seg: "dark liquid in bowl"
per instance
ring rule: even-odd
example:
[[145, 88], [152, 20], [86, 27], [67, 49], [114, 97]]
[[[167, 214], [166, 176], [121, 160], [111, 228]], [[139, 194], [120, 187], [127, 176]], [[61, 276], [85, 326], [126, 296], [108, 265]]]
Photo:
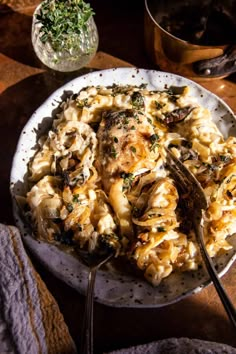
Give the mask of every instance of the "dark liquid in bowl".
[[208, 45], [212, 46], [217, 45], [234, 44], [236, 41], [236, 27], [233, 14], [232, 15], [228, 14], [222, 9], [210, 9], [205, 7], [199, 8], [199, 6], [184, 6], [180, 7], [169, 15], [163, 15], [159, 24], [163, 28], [168, 32], [180, 39], [187, 41], [193, 44], [204, 45]]

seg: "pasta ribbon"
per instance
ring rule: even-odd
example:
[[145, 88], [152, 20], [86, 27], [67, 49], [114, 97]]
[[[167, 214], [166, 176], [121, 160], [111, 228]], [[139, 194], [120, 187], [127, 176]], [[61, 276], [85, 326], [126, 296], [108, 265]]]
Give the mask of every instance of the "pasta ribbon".
[[144, 277], [154, 286], [158, 286], [163, 279], [171, 275], [173, 271], [183, 272], [197, 269], [202, 262], [192, 226], [187, 217], [185, 207], [181, 202], [182, 196], [178, 190], [166, 165], [165, 147], [169, 147], [173, 152], [195, 176], [203, 188], [209, 205], [203, 220], [204, 238], [208, 252], [213, 257], [232, 248], [228, 236], [236, 233], [236, 138], [230, 136], [225, 139], [212, 118], [210, 111], [198, 104], [198, 98], [191, 96], [191, 88], [166, 88], [162, 90], [150, 90], [144, 85], [139, 86], [114, 84], [108, 87], [100, 85], [86, 87], [77, 92], [61, 104], [60, 110], [47, 134], [39, 139], [38, 148], [29, 165], [28, 188], [26, 199], [37, 237], [53, 243], [79, 247], [93, 251], [105, 240], [111, 240], [116, 250], [116, 256], [124, 256], [143, 272]]

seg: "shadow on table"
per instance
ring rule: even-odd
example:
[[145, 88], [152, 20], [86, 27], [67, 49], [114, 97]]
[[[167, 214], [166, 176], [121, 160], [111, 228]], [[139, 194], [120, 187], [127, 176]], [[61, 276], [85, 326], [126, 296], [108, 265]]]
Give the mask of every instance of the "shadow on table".
[[157, 68], [157, 65], [154, 65], [149, 58], [145, 50], [144, 39], [144, 0], [137, 0], [134, 2], [125, 0], [121, 0], [117, 2], [104, 0], [90, 0], [90, 3], [96, 13], [94, 17], [98, 28], [99, 38], [99, 50], [110, 54], [132, 64], [137, 67], [149, 69]]
[[[223, 343], [236, 347], [235, 330], [228, 321], [227, 317], [215, 312], [214, 308], [206, 301], [204, 304], [198, 301], [197, 294], [171, 305], [159, 308], [146, 309], [128, 308], [118, 308], [110, 307], [95, 303], [94, 314], [94, 343], [95, 347], [94, 354], [100, 354], [114, 350], [147, 343], [171, 337], [182, 338], [180, 337], [194, 338], [209, 341]], [[78, 347], [79, 345], [79, 337], [81, 332], [83, 311], [84, 311], [84, 297], [76, 291], [63, 283], [59, 280], [55, 282], [54, 276], [50, 274], [38, 264], [40, 273], [47, 284], [49, 289], [56, 299], [63, 314], [72, 336]], [[222, 306], [219, 301], [219, 306]]]
[[195, 338], [209, 341], [222, 342], [229, 345], [236, 346], [235, 331], [226, 318], [220, 316], [214, 312], [209, 305], [203, 306], [191, 297], [175, 304], [160, 308], [148, 309], [119, 309], [111, 308], [107, 309], [100, 305], [95, 306], [95, 341], [98, 354], [104, 351], [109, 351], [113, 349], [119, 349], [134, 345], [142, 344], [166, 338], [174, 337], [178, 338], [182, 337]]
[[[179, 338], [183, 337], [199, 339], [207, 341], [222, 343], [236, 347], [236, 343], [235, 330], [230, 323], [212, 284], [200, 293], [188, 297], [174, 304], [158, 308], [118, 308], [106, 306], [95, 302], [94, 311], [94, 354], [102, 354], [102, 353], [172, 337]], [[57, 279], [44, 268], [36, 261], [34, 264], [58, 303], [71, 334], [78, 347], [79, 347], [79, 337], [81, 332], [85, 298], [72, 288]], [[225, 283], [229, 283], [227, 275], [224, 275]]]
[[11, 8], [6, 5], [2, 5], [0, 9], [0, 34], [1, 32], [0, 41], [0, 52], [5, 55], [15, 60], [26, 65], [31, 65], [38, 66], [39, 64], [35, 55], [33, 49], [31, 41], [31, 33], [32, 17], [18, 12], [13, 11]]

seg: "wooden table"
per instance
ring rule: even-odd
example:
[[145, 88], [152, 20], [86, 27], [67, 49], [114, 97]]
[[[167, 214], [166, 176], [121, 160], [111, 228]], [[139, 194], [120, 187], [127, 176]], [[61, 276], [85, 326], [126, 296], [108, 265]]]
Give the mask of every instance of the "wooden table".
[[[45, 100], [50, 93], [67, 81], [87, 71], [91, 68], [106, 68], [132, 65], [144, 68], [158, 68], [150, 62], [144, 50], [143, 37], [143, 18], [144, 10], [143, 1], [139, 0], [134, 4], [127, 1], [111, 2], [105, 0], [91, 1], [92, 6], [96, 12], [95, 18], [98, 28], [100, 38], [99, 51], [88, 67], [72, 74], [56, 73], [44, 67], [37, 59], [32, 48], [30, 36], [32, 13], [39, 0], [3, 0], [0, 6], [0, 142], [0, 187], [1, 213], [0, 222], [14, 224], [9, 193], [9, 177], [12, 159], [18, 138], [22, 128], [36, 108]], [[212, 285], [198, 293], [170, 306], [154, 309], [118, 309], [95, 304], [94, 324], [95, 348], [95, 353], [170, 337], [188, 337], [221, 342], [236, 346], [236, 337], [213, 286]], [[58, 303], [74, 339], [77, 344], [81, 328], [81, 322], [85, 298], [46, 271], [34, 258], [33, 263]], [[236, 77], [233, 75], [225, 79], [201, 82], [202, 85], [218, 95], [236, 112]], [[236, 306], [236, 266], [232, 266], [223, 278], [224, 284]]]

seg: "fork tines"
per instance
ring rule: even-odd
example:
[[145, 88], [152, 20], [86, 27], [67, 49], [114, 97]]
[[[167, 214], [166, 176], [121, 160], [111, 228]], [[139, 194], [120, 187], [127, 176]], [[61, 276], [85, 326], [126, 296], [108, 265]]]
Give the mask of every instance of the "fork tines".
[[200, 184], [196, 178], [180, 160], [167, 148], [165, 148], [166, 154], [166, 162], [171, 173], [179, 188], [182, 193], [187, 194], [183, 197], [192, 199], [194, 207], [205, 210], [207, 207], [207, 200], [203, 189]]

